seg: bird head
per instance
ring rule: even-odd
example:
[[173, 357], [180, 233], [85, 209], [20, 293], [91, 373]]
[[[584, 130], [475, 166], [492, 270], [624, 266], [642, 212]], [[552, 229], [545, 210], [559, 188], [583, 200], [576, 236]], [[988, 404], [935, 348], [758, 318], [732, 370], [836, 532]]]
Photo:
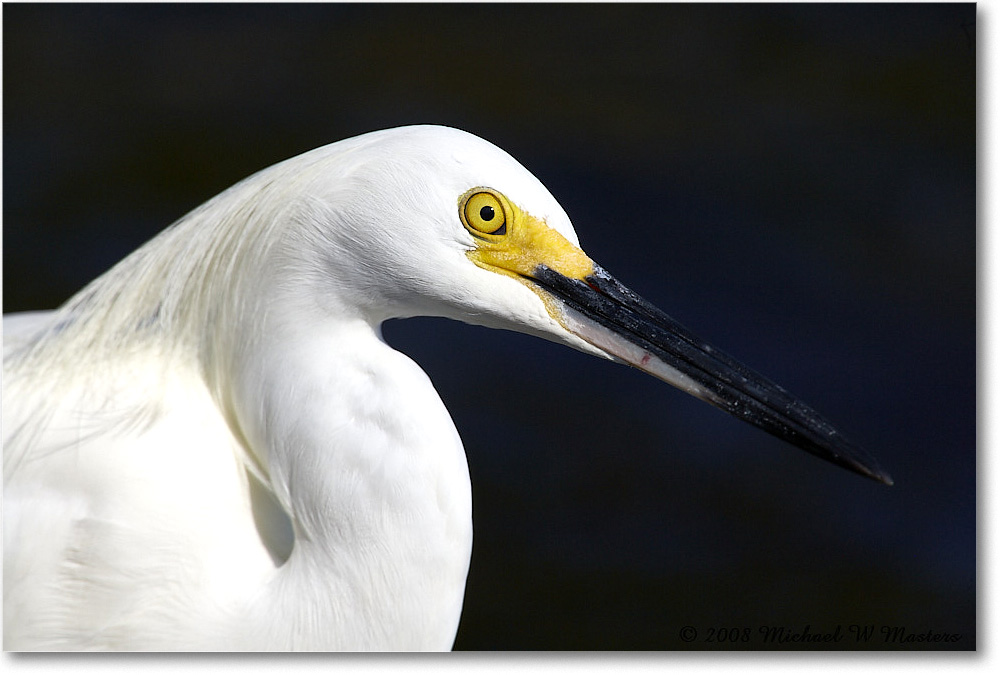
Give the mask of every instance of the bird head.
[[582, 250], [568, 215], [540, 181], [503, 150], [471, 134], [445, 127], [415, 126], [371, 133], [327, 147], [337, 149], [337, 180], [326, 174], [319, 216], [312, 216], [326, 243], [309, 248], [331, 254], [319, 264], [338, 298], [349, 294], [351, 306], [368, 308], [370, 321], [417, 315], [444, 316], [480, 325], [515, 330], [556, 341], [588, 353], [628, 364], [675, 386], [806, 451], [884, 483], [892, 482], [868, 453], [844, 438], [834, 427], [790, 393], [700, 339], [600, 267]]

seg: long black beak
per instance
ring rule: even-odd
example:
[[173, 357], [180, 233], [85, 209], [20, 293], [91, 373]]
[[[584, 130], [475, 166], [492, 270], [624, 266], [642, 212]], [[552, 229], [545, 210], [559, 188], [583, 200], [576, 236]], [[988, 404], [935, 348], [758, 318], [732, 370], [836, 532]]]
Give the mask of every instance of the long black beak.
[[541, 264], [531, 274], [532, 281], [564, 303], [566, 328], [611, 356], [662, 379], [771, 434], [821, 458], [888, 485], [894, 483], [871, 454], [846, 439], [840, 432], [813, 410], [781, 387], [699, 339], [669, 316], [630, 290], [598, 266], [582, 280], [567, 277]]

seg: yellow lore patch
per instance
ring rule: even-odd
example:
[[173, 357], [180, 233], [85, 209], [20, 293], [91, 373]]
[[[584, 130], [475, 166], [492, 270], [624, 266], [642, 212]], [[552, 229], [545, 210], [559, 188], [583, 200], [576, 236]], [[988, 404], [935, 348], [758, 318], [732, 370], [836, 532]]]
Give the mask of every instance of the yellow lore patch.
[[463, 224], [476, 240], [476, 248], [467, 253], [470, 259], [481, 267], [521, 279], [530, 278], [537, 267], [543, 265], [569, 278], [582, 279], [593, 273], [594, 264], [584, 252], [541, 220], [523, 211], [494, 189], [477, 187], [462, 195], [459, 201], [459, 213]]

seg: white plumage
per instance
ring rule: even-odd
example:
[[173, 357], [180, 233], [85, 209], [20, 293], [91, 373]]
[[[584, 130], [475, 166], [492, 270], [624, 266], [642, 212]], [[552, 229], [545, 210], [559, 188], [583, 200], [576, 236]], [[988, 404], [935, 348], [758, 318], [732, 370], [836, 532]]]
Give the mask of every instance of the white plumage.
[[[506, 153], [467, 133], [440, 127], [408, 127], [369, 134], [314, 150], [259, 172], [190, 213], [80, 292], [58, 311], [4, 317], [4, 649], [449, 649], [457, 631], [470, 555], [472, 531], [469, 476], [462, 443], [438, 395], [418, 365], [383, 342], [378, 327], [387, 318], [434, 314], [543, 336], [594, 354], [631, 363], [767, 429], [767, 425], [728, 405], [731, 397], [662, 344], [625, 321], [592, 312], [588, 292], [643, 311], [633, 320], [687, 336], [640, 304], [581, 252], [567, 215], [542, 185]], [[848, 452], [818, 449], [785, 433], [789, 441], [879, 478]], [[506, 217], [504, 228], [487, 232], [479, 218]], [[725, 356], [717, 369], [734, 368]]]

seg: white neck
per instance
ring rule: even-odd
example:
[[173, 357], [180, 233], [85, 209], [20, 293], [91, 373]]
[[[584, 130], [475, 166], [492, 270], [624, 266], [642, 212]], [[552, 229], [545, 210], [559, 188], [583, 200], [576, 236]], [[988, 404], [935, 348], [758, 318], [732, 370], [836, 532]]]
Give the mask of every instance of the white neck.
[[[317, 217], [318, 205], [287, 186], [314, 178], [306, 159], [257, 174], [193, 212], [76, 295], [61, 311], [46, 337], [10, 366], [28, 371], [43, 363], [53, 375], [87, 374], [121, 361], [120, 354], [155, 354], [166, 378], [181, 361], [203, 377], [227, 424], [292, 523], [295, 537], [292, 551], [262, 588], [252, 590], [241, 615], [221, 619], [220, 631], [229, 636], [232, 649], [449, 649], [457, 631], [471, 551], [471, 490], [464, 450], [448, 413], [425, 375], [411, 360], [381, 342], [375, 317], [365, 317], [335, 275], [338, 260], [309, 258], [304, 254], [323, 249], [294, 239], [313, 232], [298, 221]], [[217, 649], [219, 634], [203, 636]], [[274, 192], [284, 173], [286, 192]]]
[[296, 534], [292, 553], [250, 612], [265, 632], [252, 640], [282, 648], [450, 649], [457, 629], [471, 550], [471, 494], [466, 457], [451, 419], [425, 374], [410, 359], [384, 344], [370, 324], [356, 320], [311, 326], [272, 326], [244, 363], [233, 400], [241, 430], [267, 468], [273, 491], [290, 516]]

